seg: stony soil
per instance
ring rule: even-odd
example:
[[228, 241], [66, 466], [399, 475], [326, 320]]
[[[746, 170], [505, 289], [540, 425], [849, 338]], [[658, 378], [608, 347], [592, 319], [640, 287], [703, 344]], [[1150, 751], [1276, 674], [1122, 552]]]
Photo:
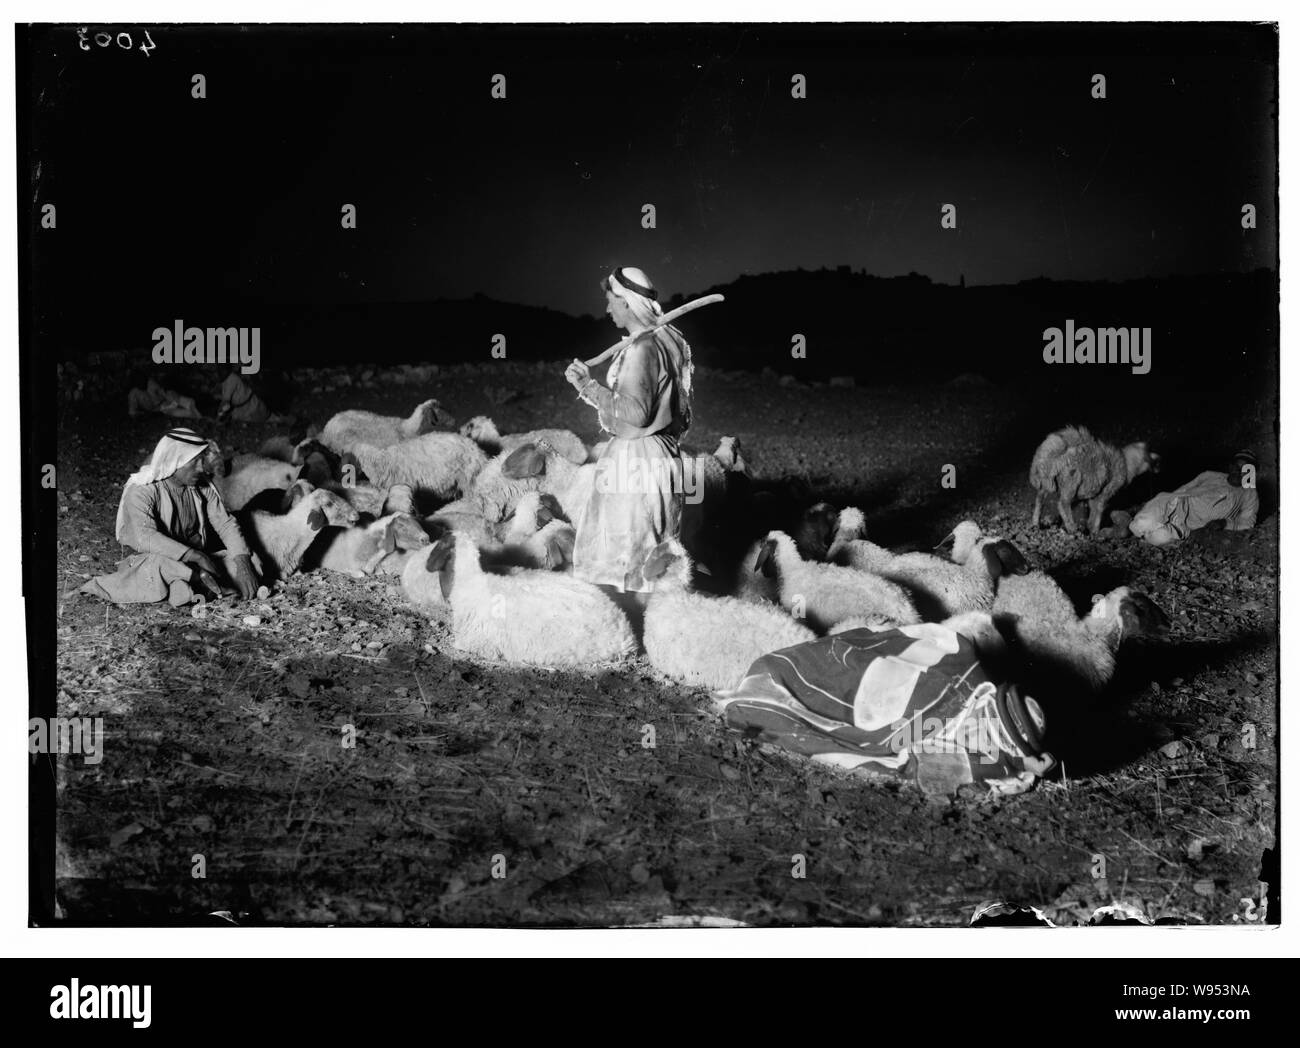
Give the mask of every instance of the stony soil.
[[[929, 389], [780, 385], [774, 377], [700, 370], [694, 443], [708, 447], [723, 433], [740, 437], [759, 476], [805, 475], [822, 498], [863, 507], [874, 538], [898, 545], [932, 546], [957, 520], [973, 515], [1055, 574], [1083, 609], [1090, 594], [1125, 582], [1148, 593], [1174, 620], [1169, 642], [1129, 655], [1110, 694], [1056, 734], [1063, 772], [1026, 795], [995, 800], [968, 786], [952, 798], [840, 776], [739, 739], [712, 714], [706, 693], [661, 680], [645, 663], [596, 675], [488, 666], [453, 651], [445, 624], [407, 606], [394, 579], [299, 575], [262, 602], [212, 605], [202, 620], [162, 607], [107, 607], [74, 591], [117, 559], [111, 530], [121, 483], [168, 425], [162, 418], [128, 420], [117, 404], [67, 403], [59, 418], [59, 713], [105, 717], [107, 754], [98, 765], [60, 759], [58, 895], [70, 922], [198, 923], [223, 910], [241, 924], [594, 925], [736, 921], [748, 924], [966, 925], [991, 901], [1035, 908], [1057, 925], [1084, 922], [1114, 903], [1113, 916], [1201, 924], [1259, 920], [1265, 853], [1276, 840], [1277, 522], [1272, 500], [1257, 531], [1224, 540], [1156, 550], [1117, 536], [1093, 539], [1028, 528], [1027, 464], [1037, 440], [1052, 427], [1079, 420], [1124, 441], [1139, 418], [1148, 438], [1169, 450], [1166, 489], [1213, 465], [1198, 456], [1214, 398], [1059, 405], [972, 380]], [[591, 415], [561, 380], [559, 368], [497, 363], [444, 369], [417, 386], [396, 372], [299, 374], [293, 410], [321, 421], [345, 405], [402, 412], [433, 394], [461, 418], [488, 412], [507, 430], [562, 424], [594, 437]], [[1263, 476], [1276, 476], [1269, 404], [1214, 436], [1213, 454], [1251, 442], [1261, 452]], [[206, 426], [226, 449], [254, 450], [274, 426]], [[956, 465], [957, 487], [940, 487], [942, 465]], [[792, 877], [793, 855], [806, 857], [806, 877]], [[347, 724], [357, 729], [355, 749], [340, 744]], [[644, 725], [654, 726], [657, 746], [643, 748]]]

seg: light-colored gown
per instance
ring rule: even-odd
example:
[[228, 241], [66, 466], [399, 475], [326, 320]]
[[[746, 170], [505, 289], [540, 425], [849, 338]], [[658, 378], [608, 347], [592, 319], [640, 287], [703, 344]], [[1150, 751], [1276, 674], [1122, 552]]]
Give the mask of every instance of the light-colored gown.
[[186, 584], [193, 574], [193, 567], [181, 560], [193, 548], [224, 559], [250, 553], [237, 522], [227, 510], [217, 490], [210, 485], [186, 487], [169, 478], [157, 482], [131, 485], [125, 491], [123, 507], [124, 517], [120, 540], [127, 555], [112, 574], [97, 576], [83, 585], [80, 591], [116, 603], [151, 603], [167, 600], [180, 603], [190, 595]]
[[609, 389], [592, 380], [584, 386], [580, 397], [597, 408], [601, 428], [613, 436], [598, 460], [591, 497], [575, 519], [574, 575], [587, 581], [631, 592], [652, 592], [655, 586], [641, 574], [647, 556], [662, 540], [679, 535], [683, 503], [682, 464], [678, 441], [688, 425], [681, 409], [680, 381], [668, 350], [657, 334], [644, 337], [617, 354], [608, 372]]

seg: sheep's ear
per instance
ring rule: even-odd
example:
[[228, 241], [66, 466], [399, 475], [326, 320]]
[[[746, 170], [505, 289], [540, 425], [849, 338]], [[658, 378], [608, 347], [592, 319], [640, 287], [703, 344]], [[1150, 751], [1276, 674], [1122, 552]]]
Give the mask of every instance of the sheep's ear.
[[282, 504], [282, 510], [289, 513], [312, 489], [310, 482], [303, 480], [293, 482], [285, 492]]
[[453, 545], [450, 539], [445, 538], [440, 540], [432, 546], [426, 560], [426, 570], [430, 573], [438, 573], [452, 557]]
[[667, 543], [660, 543], [648, 555], [642, 569], [642, 574], [645, 579], [652, 580], [662, 577], [668, 570], [676, 558], [670, 547]]
[[[950, 552], [955, 546], [956, 535], [954, 530], [942, 539], [934, 548], [935, 551], [945, 550]], [[992, 569], [990, 566], [990, 571], [992, 574]]]
[[984, 547], [984, 553], [987, 561], [991, 556], [996, 558], [1000, 566], [996, 573], [990, 563], [990, 575], [995, 581], [1003, 575], [1019, 575], [1028, 574], [1030, 570], [1029, 564], [1017, 548], [1010, 542], [1006, 540], [999, 540]]
[[552, 493], [545, 493], [540, 496], [540, 502], [551, 513], [551, 519], [559, 519], [569, 522], [557, 498]]
[[502, 475], [510, 479], [524, 479], [544, 475], [546, 460], [544, 454], [534, 444], [524, 444], [510, 453], [502, 464]]
[[551, 510], [544, 500], [539, 500], [538, 507], [535, 514], [536, 526], [537, 530], [541, 530], [545, 525], [555, 519], [555, 515]]
[[307, 516], [307, 523], [309, 528], [313, 531], [317, 532], [324, 528], [328, 522], [326, 515], [321, 509], [311, 509]]
[[453, 428], [455, 425], [456, 420], [451, 414], [444, 410], [438, 402], [434, 400], [431, 412], [433, 425]]
[[398, 523], [395, 516], [386, 523], [381, 535], [380, 546], [384, 551], [391, 553], [397, 548], [397, 543], [396, 532]]
[[1124, 636], [1160, 636], [1168, 630], [1170, 623], [1168, 616], [1149, 598], [1140, 593], [1131, 593], [1120, 602], [1119, 614], [1123, 629]]
[[755, 565], [755, 572], [762, 572], [765, 578], [774, 579], [777, 574], [774, 556], [775, 552], [775, 541], [767, 540], [761, 546]]
[[427, 570], [431, 573], [437, 573], [439, 577], [439, 584], [443, 597], [449, 601], [454, 581], [454, 538], [446, 538], [438, 541], [431, 551], [426, 562]]
[[561, 568], [572, 562], [575, 536], [573, 532], [565, 530], [558, 534], [548, 537], [546, 548], [547, 562], [554, 569]]

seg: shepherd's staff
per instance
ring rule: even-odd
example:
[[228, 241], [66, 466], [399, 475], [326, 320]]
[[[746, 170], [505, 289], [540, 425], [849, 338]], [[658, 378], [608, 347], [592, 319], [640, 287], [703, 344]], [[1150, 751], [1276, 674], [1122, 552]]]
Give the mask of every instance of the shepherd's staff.
[[672, 323], [676, 319], [696, 309], [709, 304], [724, 301], [723, 294], [710, 294], [684, 304], [662, 315], [659, 322], [655, 327], [629, 335], [585, 363], [588, 368], [596, 367], [643, 336], [656, 333]]

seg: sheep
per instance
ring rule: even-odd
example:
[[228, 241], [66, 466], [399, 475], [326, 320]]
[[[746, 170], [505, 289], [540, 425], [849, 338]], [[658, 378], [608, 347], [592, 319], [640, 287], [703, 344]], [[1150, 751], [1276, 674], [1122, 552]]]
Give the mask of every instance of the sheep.
[[983, 561], [995, 582], [1005, 575], [1022, 575], [1029, 572], [1030, 566], [1017, 547], [1008, 541], [997, 536], [985, 535], [977, 522], [965, 520], [957, 525], [951, 533], [942, 540], [936, 549], [949, 548], [949, 556], [954, 563], [971, 568]]
[[466, 498], [458, 501], [456, 510], [474, 513], [494, 524], [505, 519], [524, 495], [532, 490], [555, 495], [564, 511], [572, 518], [580, 509], [577, 498], [570, 499], [568, 491], [580, 474], [594, 482], [596, 464], [578, 466], [560, 454], [545, 441], [541, 440], [518, 447], [493, 459], [477, 474]]
[[[427, 518], [426, 525], [432, 527], [439, 536], [459, 531], [469, 537], [479, 549], [481, 563], [489, 570], [520, 567], [560, 570], [573, 561], [574, 528], [560, 517], [558, 504], [552, 495], [530, 491], [521, 498], [514, 512], [504, 521], [493, 524], [470, 512], [450, 511], [446, 507]], [[440, 603], [436, 593], [423, 603]]]
[[[1007, 565], [999, 555], [1001, 547], [987, 540], [982, 545], [983, 556], [967, 555], [960, 564], [930, 553], [916, 552], [896, 554], [863, 538], [848, 538], [865, 532], [861, 510], [849, 506], [839, 513], [836, 536], [828, 552], [828, 559], [833, 563], [872, 573], [900, 585], [912, 595], [918, 610], [927, 621], [937, 621], [965, 611], [986, 610], [992, 605], [998, 579], [1007, 571]], [[1020, 562], [1013, 570], [1023, 573], [1030, 569], [1010, 543], [1002, 543], [1010, 548], [1006, 563]]]
[[646, 578], [657, 582], [646, 606], [642, 638], [647, 656], [653, 668], [684, 683], [716, 690], [736, 687], [755, 660], [767, 653], [815, 639], [815, 633], [775, 606], [747, 603], [734, 598], [708, 596], [690, 591], [691, 562], [683, 546], [676, 540], [666, 540], [650, 552], [642, 572]]
[[438, 432], [425, 434], [382, 448], [363, 443], [354, 445], [349, 453], [373, 484], [385, 490], [396, 484], [407, 484], [415, 492], [425, 492], [444, 500], [469, 493], [475, 478], [487, 464], [487, 456], [472, 440], [459, 434]]
[[784, 532], [772, 531], [760, 548], [755, 569], [778, 581], [781, 605], [807, 621], [817, 632], [824, 632], [846, 618], [879, 613], [896, 625], [914, 624], [921, 621], [912, 600], [900, 586], [869, 573], [829, 564], [805, 561], [800, 556], [792, 538]]
[[[833, 505], [825, 502], [819, 502], [806, 509], [793, 536], [799, 554], [807, 560], [821, 561], [830, 559], [828, 555], [830, 548], [837, 538], [840, 516]], [[853, 510], [859, 522], [861, 518], [861, 511]]]
[[1024, 576], [1008, 576], [1002, 580], [990, 612], [966, 612], [947, 620], [944, 624], [972, 640], [985, 666], [998, 675], [1019, 681], [1035, 696], [1069, 698], [1096, 694], [1106, 686], [1114, 675], [1116, 654], [1122, 642], [1134, 637], [1162, 635], [1169, 624], [1164, 612], [1147, 597], [1124, 586], [1094, 598], [1090, 613], [1079, 618], [1070, 599], [1050, 576], [1037, 570]]
[[356, 523], [360, 517], [355, 509], [329, 490], [314, 488], [308, 481], [298, 480], [291, 490], [292, 507], [284, 514], [253, 510], [241, 515], [244, 535], [251, 549], [260, 555], [263, 564], [283, 578], [299, 570], [304, 554], [326, 526], [347, 527]]
[[1135, 442], [1121, 449], [1097, 439], [1084, 427], [1067, 427], [1047, 435], [1036, 451], [1031, 462], [1029, 481], [1036, 492], [1031, 525], [1040, 526], [1043, 498], [1055, 494], [1064, 529], [1071, 533], [1077, 532], [1072, 506], [1075, 501], [1085, 500], [1089, 503], [1088, 530], [1094, 535], [1100, 530], [1102, 517], [1110, 501], [1119, 490], [1147, 471], [1159, 472], [1159, 455], [1150, 452], [1145, 442]]
[[326, 424], [320, 438], [322, 443], [340, 454], [353, 450], [358, 444], [382, 449], [422, 435], [440, 426], [450, 427], [455, 425], [455, 419], [442, 409], [438, 401], [430, 399], [418, 405], [407, 419], [380, 415], [364, 410], [345, 410], [334, 415]]
[[214, 482], [227, 508], [234, 511], [244, 508], [247, 503], [260, 493], [271, 489], [282, 491], [288, 489], [299, 477], [299, 468], [283, 461], [254, 454], [245, 454], [233, 458], [228, 476], [214, 478]]
[[500, 434], [493, 420], [486, 416], [476, 416], [460, 427], [459, 432], [473, 440], [490, 455], [507, 453], [524, 444], [535, 443], [539, 440], [545, 440], [561, 455], [575, 464], [580, 465], [590, 460], [587, 446], [570, 430], [553, 428], [538, 429], [520, 433]]
[[430, 538], [415, 518], [403, 513], [393, 513], [366, 524], [343, 528], [328, 527], [302, 560], [302, 569], [309, 570], [316, 567], [357, 576], [372, 575], [393, 552], [413, 551], [430, 544]]
[[627, 617], [600, 588], [562, 573], [522, 570], [504, 576], [482, 570], [476, 545], [463, 533], [455, 533], [436, 542], [424, 562], [425, 572], [438, 575], [439, 587], [451, 606], [453, 645], [460, 650], [483, 657], [530, 665], [575, 668], [617, 663], [632, 658], [638, 647]]

